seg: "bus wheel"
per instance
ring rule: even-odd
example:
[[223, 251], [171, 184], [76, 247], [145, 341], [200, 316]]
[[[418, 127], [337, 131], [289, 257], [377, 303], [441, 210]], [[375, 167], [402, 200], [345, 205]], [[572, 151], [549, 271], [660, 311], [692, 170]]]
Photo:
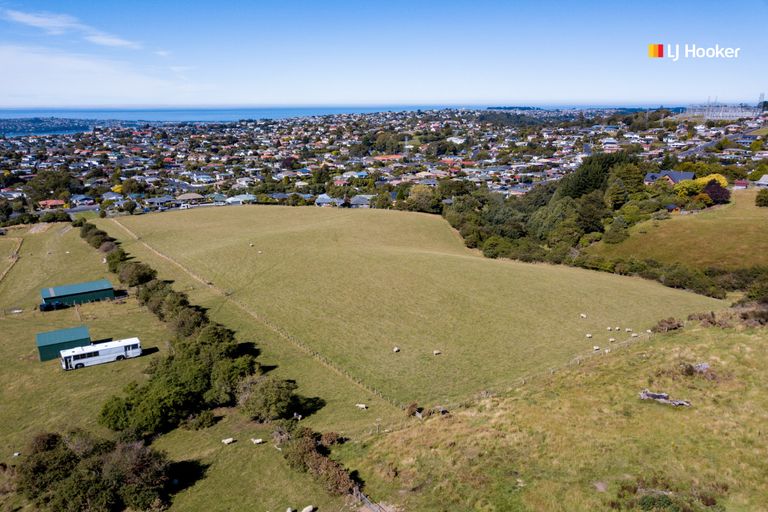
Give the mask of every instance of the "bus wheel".
[[117, 356], [116, 360], [119, 361], [124, 360], [125, 358], [124, 356], [120, 355], [121, 356]]
[[75, 369], [79, 369], [84, 368], [84, 364], [80, 363], [79, 363], [74, 366]]

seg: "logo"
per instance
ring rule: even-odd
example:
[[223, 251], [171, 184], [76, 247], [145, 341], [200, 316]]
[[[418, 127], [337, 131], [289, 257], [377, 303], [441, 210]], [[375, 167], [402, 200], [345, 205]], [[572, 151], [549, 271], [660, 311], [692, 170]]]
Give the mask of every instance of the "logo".
[[724, 47], [717, 44], [713, 47], [705, 47], [694, 44], [682, 44], [648, 44], [648, 58], [667, 58], [675, 62], [681, 58], [688, 59], [737, 59], [742, 48]]
[[648, 44], [648, 57], [653, 58], [664, 58], [664, 44]]

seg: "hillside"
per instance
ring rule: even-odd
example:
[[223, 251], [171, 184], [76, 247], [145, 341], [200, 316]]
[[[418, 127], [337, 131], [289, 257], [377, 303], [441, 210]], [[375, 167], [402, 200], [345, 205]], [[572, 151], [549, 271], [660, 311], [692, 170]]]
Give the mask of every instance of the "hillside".
[[[768, 362], [763, 355], [764, 334], [761, 330], [705, 328], [691, 324], [682, 332], [662, 335], [587, 361], [580, 366], [532, 380], [507, 395], [484, 399], [442, 417], [434, 417], [407, 428], [366, 442], [350, 442], [339, 455], [350, 467], [358, 468], [372, 496], [408, 510], [569, 511], [628, 510], [767, 511], [768, 489], [765, 485], [768, 451], [763, 440], [768, 402], [763, 383], [768, 376]], [[639, 399], [638, 393], [645, 388], [692, 402], [689, 408], [678, 408]], [[684, 364], [709, 363], [706, 374], [686, 374]], [[690, 508], [662, 507], [666, 500], [689, 500]], [[649, 504], [655, 499], [659, 509]]]
[[[9, 230], [8, 238], [0, 238], [0, 249], [10, 251], [17, 244], [10, 237], [23, 239], [21, 257], [0, 283], [0, 355], [5, 363], [0, 371], [0, 463], [11, 465], [19, 461], [11, 455], [19, 451], [23, 456], [32, 437], [43, 431], [64, 431], [75, 428], [83, 428], [103, 436], [115, 436], [97, 423], [98, 413], [106, 399], [133, 381], [141, 382], [147, 378], [145, 371], [151, 361], [165, 352], [173, 335], [168, 327], [130, 297], [124, 302], [93, 303], [63, 310], [41, 313], [35, 309], [42, 286], [105, 278], [114, 280], [101, 261], [102, 255], [79, 238], [79, 231], [66, 224], [40, 224]], [[192, 432], [181, 429], [155, 443], [168, 452], [172, 460], [201, 468], [206, 478], [175, 496], [174, 510], [215, 510], [222, 503], [221, 490], [236, 479], [248, 490], [231, 497], [228, 505], [268, 507], [277, 510], [312, 502], [326, 510], [339, 510], [344, 501], [327, 495], [309, 476], [292, 471], [273, 448], [255, 449], [246, 439], [254, 436], [269, 438], [270, 428], [255, 426], [236, 411], [221, 410], [217, 414], [223, 418], [213, 428]], [[57, 361], [38, 362], [34, 338], [36, 332], [87, 324], [93, 339], [139, 336], [147, 355], [140, 358], [68, 372], [63, 371]], [[21, 498], [5, 492], [5, 475], [0, 470], [0, 510], [33, 510]], [[234, 447], [225, 447], [220, 440], [233, 434], [245, 442]], [[0, 264], [7, 262], [7, 254], [0, 252]], [[254, 332], [243, 330], [245, 336]]]
[[[297, 344], [316, 352], [319, 358], [399, 405], [415, 401], [427, 404], [458, 402], [484, 390], [505, 390], [521, 377], [557, 366], [592, 351], [593, 345], [608, 346], [607, 325], [629, 327], [639, 331], [651, 326], [659, 317], [720, 308], [722, 302], [660, 286], [652, 282], [559, 266], [537, 265], [487, 259], [465, 248], [460, 239], [441, 217], [392, 211], [272, 207], [231, 207], [185, 211], [98, 221], [100, 226], [125, 242], [125, 249], [160, 269], [162, 278], [182, 279], [194, 300], [210, 308], [214, 319], [222, 303], [240, 308], [239, 322], [264, 331], [276, 327], [288, 344]], [[256, 341], [269, 357], [270, 345]], [[596, 336], [586, 340], [586, 332]]]
[[748, 267], [758, 265], [768, 265], [768, 231], [764, 228], [768, 222], [768, 209], [755, 207], [756, 190], [738, 190], [733, 192], [731, 204], [718, 207], [692, 215], [673, 215], [672, 219], [661, 221], [646, 221], [630, 228], [630, 237], [623, 242], [614, 245], [600, 242], [588, 249], [587, 253], [613, 258], [648, 258], [667, 263], [682, 263], [700, 268], [715, 267], [729, 269]]

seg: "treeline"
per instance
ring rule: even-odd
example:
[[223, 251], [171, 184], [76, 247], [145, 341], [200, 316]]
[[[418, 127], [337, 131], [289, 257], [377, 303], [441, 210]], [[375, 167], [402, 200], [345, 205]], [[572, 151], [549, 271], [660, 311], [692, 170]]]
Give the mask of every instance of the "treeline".
[[710, 171], [721, 169], [715, 165], [679, 165], [695, 171], [696, 179], [681, 182], [673, 187], [661, 182], [648, 187], [643, 183], [646, 173], [659, 171], [658, 167], [625, 153], [595, 155], [586, 159], [578, 169], [558, 182], [539, 185], [526, 195], [507, 199], [481, 188], [455, 197], [452, 204], [443, 208], [443, 215], [461, 234], [467, 246], [480, 248], [488, 258], [506, 257], [531, 262], [549, 262], [654, 279], [670, 287], [681, 288], [714, 297], [723, 298], [727, 291], [744, 288], [754, 274], [762, 275], [763, 268], [732, 272], [715, 269], [701, 270], [679, 265], [667, 265], [651, 260], [611, 260], [585, 254], [583, 249], [600, 240], [610, 243], [618, 243], [629, 237], [628, 228], [634, 224], [650, 219], [662, 220], [669, 217], [668, 208], [698, 209], [730, 201], [726, 177]]
[[[109, 270], [117, 275], [122, 284], [135, 288], [138, 301], [161, 320], [169, 324], [175, 335], [169, 356], [153, 360], [148, 370], [149, 378], [144, 384], [129, 384], [122, 394], [109, 398], [100, 411], [99, 422], [112, 430], [120, 432], [123, 439], [146, 439], [169, 431], [177, 427], [204, 428], [214, 423], [212, 408], [224, 406], [236, 406], [249, 419], [260, 422], [274, 422], [280, 438], [287, 443], [295, 438], [294, 432], [301, 432], [301, 437], [307, 437], [307, 429], [297, 430], [296, 414], [310, 412], [325, 403], [319, 398], [309, 399], [296, 394], [296, 382], [263, 374], [251, 344], [238, 344], [233, 331], [209, 319], [205, 311], [191, 304], [186, 294], [174, 290], [168, 282], [158, 280], [156, 271], [144, 263], [133, 260], [106, 232], [82, 220], [77, 222], [81, 235], [89, 244], [105, 253]], [[306, 467], [331, 493], [340, 494], [357, 489], [346, 470], [328, 457], [323, 447], [319, 444], [314, 455], [306, 455]], [[320, 439], [330, 440], [333, 436], [310, 433]]]

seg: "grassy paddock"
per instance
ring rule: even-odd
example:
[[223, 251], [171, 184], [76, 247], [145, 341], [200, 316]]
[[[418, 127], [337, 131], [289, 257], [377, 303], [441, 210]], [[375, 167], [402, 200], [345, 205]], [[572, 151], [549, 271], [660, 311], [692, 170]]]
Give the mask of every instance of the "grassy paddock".
[[768, 208], [755, 207], [756, 190], [738, 190], [733, 192], [732, 203], [696, 214], [683, 216], [677, 215], [666, 221], [647, 221], [631, 227], [630, 238], [619, 244], [612, 245], [601, 242], [589, 249], [589, 253], [614, 258], [648, 258], [667, 263], [683, 263], [700, 268], [715, 267], [729, 269], [759, 265], [768, 265], [768, 231], [765, 226], [768, 221]]
[[[768, 405], [764, 384], [768, 376], [768, 361], [763, 357], [764, 331], [692, 327], [680, 333], [663, 335], [588, 361], [577, 367], [532, 381], [508, 395], [484, 400], [444, 418], [430, 419], [405, 430], [345, 446], [336, 455], [348, 464], [359, 469], [371, 496], [400, 505], [406, 510], [499, 510], [582, 511], [605, 510], [622, 482], [657, 474], [682, 488], [706, 490], [716, 483], [722, 491], [719, 502], [732, 511], [766, 510], [768, 494], [764, 476], [768, 470], [768, 448], [763, 441]], [[643, 388], [668, 392], [673, 397], [691, 400], [692, 407], [678, 409], [637, 398]], [[716, 378], [683, 375], [680, 364], [708, 362]]]
[[[506, 390], [521, 377], [564, 364], [576, 356], [591, 352], [593, 344], [608, 345], [607, 325], [645, 329], [661, 317], [719, 308], [723, 303], [647, 281], [565, 267], [490, 260], [466, 249], [456, 234], [441, 217], [393, 211], [273, 207], [254, 207], [204, 209], [120, 218], [120, 222], [151, 247], [165, 254], [227, 295], [227, 302], [236, 302], [284, 330], [393, 401], [403, 403], [415, 400], [428, 405], [461, 401], [484, 389]], [[130, 237], [112, 221], [99, 221], [100, 226], [129, 243]], [[172, 277], [184, 272], [165, 262]], [[239, 317], [246, 323], [255, 324], [242, 310]], [[586, 320], [578, 318], [581, 311], [589, 314]], [[207, 288], [200, 281], [192, 286]], [[595, 333], [591, 341], [584, 334]]]
[[[144, 347], [165, 350], [170, 334], [164, 325], [130, 298], [123, 303], [100, 302], [62, 310], [42, 313], [34, 309], [40, 299], [39, 291], [43, 286], [95, 279], [106, 276], [99, 254], [80, 239], [77, 230], [68, 230], [65, 224], [57, 224], [43, 232], [16, 230], [15, 235], [25, 237], [20, 259], [0, 285], [0, 357], [4, 362], [0, 375], [0, 460], [7, 462], [12, 452], [21, 451], [32, 435], [42, 430], [84, 427], [99, 430], [96, 420], [99, 409], [107, 397], [118, 392], [131, 381], [145, 379], [143, 372], [151, 356], [69, 372], [62, 371], [57, 361], [38, 362], [34, 335], [39, 332], [85, 324], [90, 328], [92, 340], [140, 336]], [[10, 313], [15, 308], [23, 309], [21, 313]]]

